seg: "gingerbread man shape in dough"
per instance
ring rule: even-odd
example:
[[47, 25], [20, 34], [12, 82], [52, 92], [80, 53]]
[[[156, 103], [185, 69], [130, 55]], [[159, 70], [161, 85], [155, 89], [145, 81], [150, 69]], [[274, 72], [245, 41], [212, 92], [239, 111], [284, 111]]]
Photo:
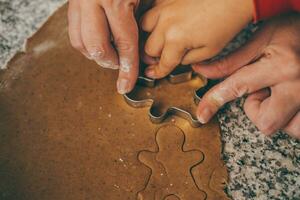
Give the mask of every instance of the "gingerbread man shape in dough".
[[194, 200], [204, 200], [206, 197], [206, 193], [198, 188], [191, 172], [193, 167], [199, 164], [203, 161], [204, 157], [203, 153], [201, 151], [195, 150], [184, 151], [185, 136], [182, 130], [173, 125], [167, 125], [161, 127], [156, 134], [156, 138], [158, 149], [156, 152], [146, 151], [141, 151], [138, 156], [138, 160], [151, 169], [151, 173], [146, 186], [143, 190], [138, 193], [138, 200], [163, 200], [167, 199]]

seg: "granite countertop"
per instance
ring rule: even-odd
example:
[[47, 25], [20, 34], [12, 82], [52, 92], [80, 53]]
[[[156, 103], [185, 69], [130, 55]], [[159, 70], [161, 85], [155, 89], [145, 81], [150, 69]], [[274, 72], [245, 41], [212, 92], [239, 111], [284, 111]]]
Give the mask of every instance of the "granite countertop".
[[[227, 193], [234, 199], [240, 200], [247, 199], [254, 199], [265, 200], [269, 199], [296, 200], [300, 200], [300, 141], [291, 138], [285, 134], [279, 132], [271, 138], [262, 135], [245, 115], [242, 108], [244, 100], [240, 99], [225, 106], [219, 114], [219, 120], [221, 125], [222, 135], [222, 140], [224, 144], [223, 156], [226, 164], [229, 171], [230, 181], [227, 188]], [[5, 70], [5, 66], [8, 60], [15, 55], [16, 52], [24, 50], [26, 39], [32, 35], [47, 19], [59, 6], [66, 2], [65, 0], [0, 0], [0, 69]], [[228, 49], [235, 49], [251, 35], [251, 26], [236, 38], [235, 42], [229, 45]]]

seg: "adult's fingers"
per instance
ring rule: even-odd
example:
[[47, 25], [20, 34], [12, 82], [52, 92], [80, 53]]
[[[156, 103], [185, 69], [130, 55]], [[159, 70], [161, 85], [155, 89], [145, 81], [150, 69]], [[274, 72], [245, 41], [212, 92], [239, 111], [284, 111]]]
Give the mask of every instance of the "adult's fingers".
[[272, 91], [271, 96], [268, 101], [264, 101], [261, 105], [261, 111], [257, 117], [257, 121], [256, 124], [259, 129], [265, 134], [270, 135], [282, 128], [285, 127], [292, 117], [296, 114], [300, 107], [300, 96], [296, 92], [298, 87], [299, 90], [300, 84], [300, 80], [299, 83], [292, 81], [291, 82], [287, 82], [279, 84], [273, 87], [272, 86]]
[[264, 99], [264, 97], [258, 95], [266, 95], [264, 94], [253, 94], [248, 97], [245, 102], [244, 107], [245, 112], [248, 116], [261, 131], [267, 135], [270, 135], [286, 126], [289, 121], [290, 121], [300, 108], [299, 95], [295, 94], [297, 84], [294, 82], [286, 82], [272, 87], [272, 92], [271, 96]]
[[134, 14], [134, 4], [130, 3], [127, 4], [123, 3], [118, 7], [114, 7], [109, 9], [105, 9], [107, 16], [114, 38], [114, 42], [118, 52], [119, 58], [120, 68], [119, 77], [117, 83], [117, 89], [120, 94], [124, 94], [132, 90], [134, 86], [137, 79], [138, 73], [139, 64], [138, 33], [138, 29], [136, 21]]
[[287, 125], [283, 130], [288, 134], [293, 137], [299, 139], [300, 139], [300, 111], [297, 112], [297, 113]]
[[176, 66], [180, 64], [183, 57], [186, 51], [184, 47], [179, 46], [175, 43], [166, 43], [163, 50], [158, 64], [152, 65], [149, 66], [145, 71], [146, 76], [156, 79], [162, 78], [166, 76], [176, 68]]
[[81, 31], [81, 13], [80, 8], [79, 1], [75, 0], [69, 0], [68, 15], [68, 29], [70, 41], [72, 46], [83, 54], [88, 58], [90, 58], [90, 57], [86, 49], [82, 40]]
[[118, 58], [116, 53], [110, 42], [111, 40], [110, 33], [106, 17], [104, 11], [100, 6], [96, 4], [88, 3], [81, 1], [81, 30], [83, 42], [91, 58], [95, 60], [100, 66], [107, 68], [118, 69]]
[[255, 59], [260, 56], [264, 49], [267, 45], [272, 34], [271, 28], [267, 27], [266, 28], [258, 32], [248, 43], [226, 57], [216, 61], [209, 63], [199, 63], [193, 65], [193, 70], [199, 73], [208, 78], [214, 79], [218, 78], [222, 78], [228, 76], [240, 68], [248, 64]]
[[269, 89], [264, 89], [260, 90], [251, 94], [249, 94], [245, 101], [244, 106], [244, 110], [247, 115], [252, 122], [257, 122], [257, 116], [259, 115], [261, 108], [261, 106], [262, 102], [269, 98], [271, 94]]
[[[270, 94], [271, 96], [270, 90], [266, 89], [264, 89], [257, 92], [250, 94], [246, 99], [244, 105], [244, 110], [247, 115], [251, 121], [255, 124], [259, 124], [259, 116], [260, 116], [267, 110], [263, 109], [263, 106], [264, 106], [270, 102]], [[295, 116], [292, 117], [292, 118], [283, 129], [284, 131], [293, 137], [298, 138], [300, 139], [300, 111], [298, 111]], [[262, 104], [265, 102], [265, 105]], [[283, 118], [280, 119], [284, 120]]]
[[272, 66], [267, 62], [258, 61], [254, 63], [244, 67], [239, 70], [230, 76], [222, 82], [215, 86], [206, 93], [200, 102], [198, 106], [198, 118], [200, 122], [204, 123], [208, 122], [213, 115], [226, 103], [231, 101], [246, 94], [252, 93], [261, 89], [271, 86], [281, 80], [282, 78], [279, 73], [273, 70]]

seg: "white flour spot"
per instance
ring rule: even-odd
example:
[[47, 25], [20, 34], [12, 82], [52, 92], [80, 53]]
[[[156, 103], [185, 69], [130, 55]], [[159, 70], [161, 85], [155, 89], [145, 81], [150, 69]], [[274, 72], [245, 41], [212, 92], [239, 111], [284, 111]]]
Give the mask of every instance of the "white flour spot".
[[121, 187], [116, 184], [114, 184], [114, 187], [118, 189]]
[[56, 42], [52, 41], [53, 40], [50, 40], [46, 41], [40, 44], [33, 48], [33, 51], [35, 55], [40, 55], [44, 53], [50, 49], [54, 48], [56, 46]]
[[128, 59], [121, 59], [120, 62], [120, 69], [122, 72], [129, 73], [131, 69], [131, 67], [130, 63]]

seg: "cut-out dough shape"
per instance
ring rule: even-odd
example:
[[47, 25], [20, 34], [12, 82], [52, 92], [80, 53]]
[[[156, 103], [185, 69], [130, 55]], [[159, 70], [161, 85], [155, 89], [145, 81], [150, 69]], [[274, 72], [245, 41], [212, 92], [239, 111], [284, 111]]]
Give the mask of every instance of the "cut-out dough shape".
[[148, 106], [150, 107], [149, 114], [151, 121], [155, 123], [160, 123], [164, 121], [169, 115], [175, 115], [179, 116], [188, 120], [193, 127], [199, 127], [201, 124], [197, 119], [195, 115], [198, 103], [201, 97], [198, 95], [198, 91], [202, 91], [201, 89], [205, 88], [206, 80], [203, 80], [199, 75], [193, 75], [191, 71], [176, 74], [173, 74], [171, 77], [155, 81], [158, 84], [151, 83], [151, 79], [143, 78], [143, 84], [139, 84], [129, 93], [124, 96], [127, 103], [132, 106], [137, 107], [143, 107]]
[[154, 152], [148, 151], [141, 151], [139, 154], [138, 159], [144, 164], [152, 170], [146, 186], [143, 190], [138, 193], [138, 200], [157, 200], [170, 199], [191, 200], [204, 200], [206, 197], [206, 193], [199, 189], [194, 180], [191, 169], [202, 162], [204, 158], [202, 151], [194, 150], [184, 151], [183, 147], [185, 140], [185, 136], [182, 130], [175, 126], [171, 125], [166, 125], [159, 129], [156, 135], [156, 139], [158, 147], [158, 151]]

